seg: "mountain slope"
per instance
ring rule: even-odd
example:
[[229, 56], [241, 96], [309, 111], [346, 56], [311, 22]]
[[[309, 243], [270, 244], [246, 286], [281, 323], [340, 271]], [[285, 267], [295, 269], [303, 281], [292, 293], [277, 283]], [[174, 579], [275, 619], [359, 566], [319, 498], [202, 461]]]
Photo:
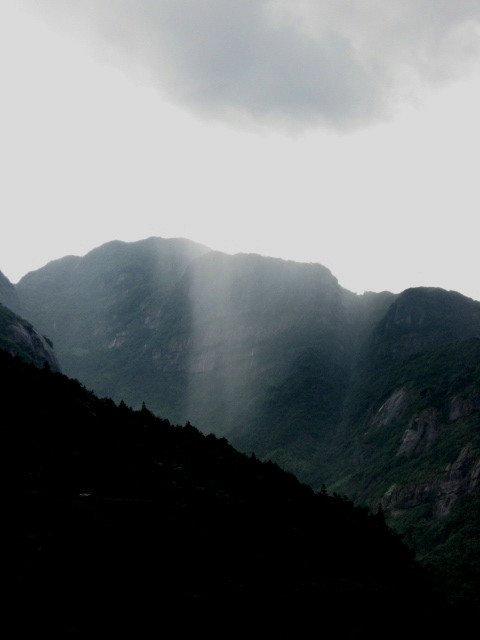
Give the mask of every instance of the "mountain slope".
[[0, 270], [0, 303], [7, 307], [12, 307], [17, 301], [17, 296], [16, 292], [15, 287]]
[[14, 556], [17, 579], [13, 592], [18, 605], [32, 617], [16, 619], [17, 628], [56, 632], [90, 632], [94, 629], [152, 631], [172, 620], [180, 606], [180, 628], [200, 604], [212, 630], [216, 621], [240, 613], [245, 625], [265, 623], [272, 629], [303, 629], [320, 619], [324, 629], [383, 637], [385, 624], [395, 617], [397, 629], [433, 629], [450, 623], [450, 611], [423, 572], [413, 564], [411, 552], [387, 529], [381, 517], [369, 515], [346, 500], [314, 492], [274, 465], [237, 453], [222, 439], [202, 435], [191, 426], [174, 427], [143, 409], [137, 412], [96, 397], [65, 376], [28, 366], [0, 351], [0, 369], [6, 382], [0, 389], [9, 402], [1, 402], [4, 432], [9, 434], [15, 490], [12, 523], [18, 544]]
[[21, 357], [24, 361], [33, 363], [42, 367], [46, 362], [53, 370], [59, 370], [59, 365], [50, 340], [37, 332], [31, 324], [12, 311], [11, 308], [19, 306], [18, 296], [15, 287], [0, 270], [0, 348], [13, 355]]
[[[25, 277], [16, 288], [23, 314], [55, 341], [64, 370], [102, 395], [108, 395], [139, 408], [144, 400], [154, 412], [181, 423], [191, 420], [203, 431], [227, 436], [237, 448], [278, 462], [317, 490], [324, 484], [375, 509], [381, 502], [389, 519], [425, 557], [451, 569], [458, 588], [477, 593], [478, 569], [465, 573], [466, 559], [478, 554], [480, 525], [475, 505], [478, 498], [478, 431], [480, 424], [477, 396], [480, 379], [479, 368], [480, 304], [456, 293], [432, 288], [410, 289], [397, 296], [390, 293], [356, 295], [341, 288], [327, 268], [250, 255], [227, 256], [181, 240], [150, 239], [136, 243], [108, 243], [82, 258], [67, 257]], [[461, 513], [473, 514], [463, 523]]]
[[340, 441], [333, 455], [334, 461], [329, 475], [330, 486], [371, 507], [381, 502], [391, 525], [403, 533], [425, 562], [434, 562], [455, 584], [459, 598], [468, 593], [480, 609], [480, 513], [480, 305], [458, 294], [435, 289], [418, 289], [404, 292], [392, 305], [383, 319], [375, 326], [365, 347], [349, 391]]
[[13, 355], [21, 357], [24, 361], [32, 363], [42, 367], [46, 362], [53, 370], [58, 370], [59, 366], [54, 352], [52, 343], [45, 337], [37, 333], [30, 323], [24, 320], [0, 303], [0, 348]]
[[[138, 407], [143, 400], [156, 411], [182, 423], [189, 418], [202, 428], [228, 434], [243, 430], [258, 413], [266, 392], [272, 385], [284, 384], [295, 367], [306, 357], [313, 363], [312, 376], [324, 361], [334, 378], [333, 391], [341, 399], [349, 372], [348, 355], [352, 347], [347, 304], [354, 295], [341, 289], [329, 271], [319, 265], [304, 265], [250, 255], [227, 256], [180, 240], [151, 239], [137, 243], [109, 243], [82, 258], [65, 258], [23, 278], [17, 287], [22, 312], [54, 340], [65, 372], [79, 378], [102, 395], [110, 395]], [[328, 428], [324, 421], [317, 426]]]

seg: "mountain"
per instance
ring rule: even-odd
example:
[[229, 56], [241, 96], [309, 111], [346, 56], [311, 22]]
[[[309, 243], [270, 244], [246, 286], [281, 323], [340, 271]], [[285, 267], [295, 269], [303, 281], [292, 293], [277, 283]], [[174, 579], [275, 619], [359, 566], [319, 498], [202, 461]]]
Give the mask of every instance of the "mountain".
[[323, 380], [324, 396], [339, 402], [349, 375], [350, 357], [355, 339], [350, 326], [356, 322], [350, 308], [356, 296], [342, 289], [329, 271], [320, 265], [305, 265], [251, 255], [228, 256], [182, 240], [151, 239], [135, 243], [110, 243], [93, 251], [83, 258], [66, 257], [24, 277], [17, 287], [19, 302], [18, 310], [54, 340], [64, 372], [80, 379], [99, 393], [138, 407], [143, 400], [156, 412], [181, 423], [189, 419], [203, 429], [210, 428], [217, 433], [228, 434], [245, 429], [251, 415], [256, 416], [267, 392], [275, 386], [287, 383], [289, 375], [305, 362]]
[[[53, 339], [64, 371], [81, 379], [100, 393], [137, 404], [136, 393], [140, 372], [148, 361], [142, 354], [145, 333], [153, 333], [148, 327], [148, 310], [154, 308], [158, 314], [170, 314], [170, 299], [174, 286], [191, 260], [207, 251], [205, 247], [186, 240], [167, 240], [152, 238], [140, 243], [111, 242], [91, 252], [84, 258], [69, 256], [51, 263], [41, 270], [28, 274], [16, 288], [18, 297], [14, 310], [29, 318]], [[154, 406], [156, 411], [163, 408], [158, 402]], [[119, 373], [112, 375], [111, 366]]]
[[343, 498], [315, 492], [275, 465], [238, 453], [222, 438], [203, 435], [191, 425], [175, 427], [143, 408], [138, 412], [98, 398], [67, 376], [31, 366], [0, 351], [2, 425], [7, 435], [13, 480], [12, 512], [8, 518], [16, 543], [11, 555], [16, 573], [12, 596], [21, 613], [16, 618], [16, 631], [88, 634], [94, 631], [150, 633], [173, 622], [180, 631], [190, 622], [199, 632], [203, 620], [210, 632], [235, 623], [235, 627], [305, 632], [314, 624], [339, 632], [382, 637], [395, 619], [395, 631], [429, 631], [462, 626], [455, 608], [448, 605], [435, 583], [413, 561], [413, 554], [386, 525], [381, 514], [371, 515]]
[[381, 503], [388, 519], [427, 560], [447, 568], [459, 595], [478, 593], [480, 525], [478, 515], [480, 445], [478, 440], [480, 377], [479, 371], [480, 303], [453, 292], [432, 288], [413, 288], [396, 295], [387, 292], [356, 295], [342, 288], [328, 269], [318, 264], [302, 264], [254, 255], [225, 255], [185, 240], [152, 238], [134, 243], [110, 242], [81, 258], [68, 256], [24, 277], [16, 287], [18, 311], [54, 340], [63, 370], [100, 394], [139, 408], [144, 400], [153, 412], [182, 424], [189, 420], [205, 432], [227, 437], [240, 450], [273, 460], [319, 491], [323, 484], [374, 509]]
[[463, 598], [468, 593], [480, 608], [480, 368], [480, 304], [453, 292], [425, 288], [405, 291], [396, 299], [380, 322], [375, 325], [363, 349], [349, 392], [338, 446], [331, 452], [335, 461], [330, 471], [330, 488], [346, 493], [358, 502], [372, 505], [381, 503], [391, 523], [417, 551], [424, 562], [434, 564], [455, 586], [456, 597]]
[[9, 307], [17, 303], [17, 295], [15, 289], [15, 287], [0, 270], [0, 303], [5, 306]]
[[31, 324], [7, 308], [6, 304], [18, 304], [15, 288], [0, 271], [0, 348], [13, 355], [21, 357], [24, 361], [33, 363], [40, 367], [46, 362], [53, 370], [59, 370], [59, 365], [51, 341], [37, 332]]

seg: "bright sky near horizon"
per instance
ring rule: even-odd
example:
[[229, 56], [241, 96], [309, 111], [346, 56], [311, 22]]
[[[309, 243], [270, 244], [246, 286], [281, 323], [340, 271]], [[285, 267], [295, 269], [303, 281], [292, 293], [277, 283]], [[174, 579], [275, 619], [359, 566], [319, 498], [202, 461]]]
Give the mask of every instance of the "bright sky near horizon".
[[150, 236], [185, 237], [226, 253], [248, 252], [325, 265], [350, 291], [399, 291], [412, 286], [441, 286], [480, 300], [480, 159], [480, 3], [470, 0], [315, 0], [174, 0], [2, 0], [0, 6], [1, 93], [0, 110], [1, 216], [0, 269], [14, 282], [27, 272], [67, 254], [81, 255], [110, 239], [136, 240]]

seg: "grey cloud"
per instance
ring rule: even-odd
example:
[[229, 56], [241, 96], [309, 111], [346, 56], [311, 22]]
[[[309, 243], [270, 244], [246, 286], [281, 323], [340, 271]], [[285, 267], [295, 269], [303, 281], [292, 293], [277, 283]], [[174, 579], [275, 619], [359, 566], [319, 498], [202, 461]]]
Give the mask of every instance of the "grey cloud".
[[425, 88], [461, 76], [480, 59], [480, 3], [476, 0], [55, 0], [23, 0], [33, 9], [91, 39], [104, 59], [124, 68], [165, 91], [175, 100], [207, 115], [218, 118], [236, 118], [274, 126], [300, 127], [322, 125], [344, 128], [355, 128], [390, 115], [398, 103], [422, 92]]

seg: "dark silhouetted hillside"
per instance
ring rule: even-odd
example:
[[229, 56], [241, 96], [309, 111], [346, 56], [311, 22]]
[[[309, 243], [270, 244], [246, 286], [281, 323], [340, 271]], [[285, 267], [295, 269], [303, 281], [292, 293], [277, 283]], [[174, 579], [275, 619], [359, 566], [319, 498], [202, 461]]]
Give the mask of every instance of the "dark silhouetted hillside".
[[344, 633], [365, 633], [378, 638], [395, 619], [395, 629], [434, 629], [449, 622], [450, 612], [423, 572], [413, 562], [413, 553], [385, 526], [382, 515], [371, 515], [342, 498], [316, 493], [274, 465], [237, 452], [223, 439], [203, 435], [192, 426], [175, 427], [143, 408], [138, 412], [95, 397], [77, 382], [59, 374], [27, 365], [0, 351], [0, 366], [3, 376], [2, 423], [11, 462], [14, 512], [9, 519], [16, 542], [13, 556], [16, 577], [12, 594], [21, 613], [16, 619], [16, 630], [43, 633], [156, 632], [174, 620], [179, 631], [187, 624], [212, 631], [225, 624], [301, 632], [313, 623]]

